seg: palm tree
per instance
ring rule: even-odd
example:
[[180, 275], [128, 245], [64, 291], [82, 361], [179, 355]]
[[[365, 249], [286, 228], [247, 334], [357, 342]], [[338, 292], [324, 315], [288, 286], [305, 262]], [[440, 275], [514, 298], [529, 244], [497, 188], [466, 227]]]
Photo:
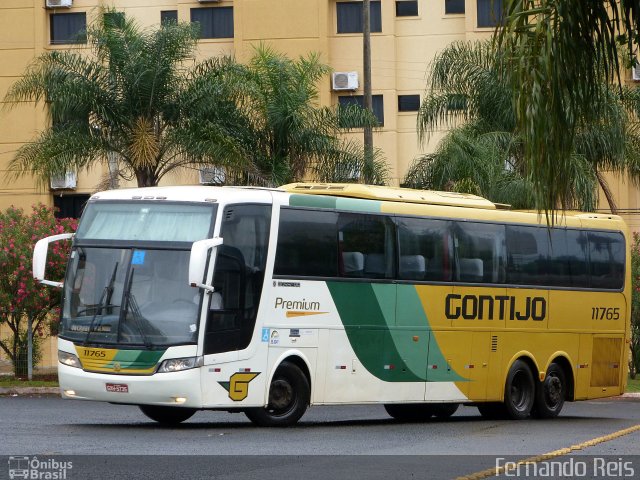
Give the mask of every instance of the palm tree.
[[504, 18], [495, 35], [498, 44], [507, 52], [505, 66], [509, 72], [517, 129], [521, 132], [524, 146], [523, 155], [535, 192], [536, 206], [549, 211], [568, 206], [571, 202], [571, 183], [569, 175], [572, 168], [571, 154], [575, 149], [578, 134], [584, 123], [599, 116], [602, 109], [606, 109], [610, 93], [600, 85], [620, 78], [620, 47], [625, 45], [631, 55], [623, 62], [630, 65], [635, 55], [640, 24], [640, 0], [520, 0], [503, 0]]
[[[421, 141], [428, 139], [431, 131], [437, 126], [443, 124], [453, 127], [438, 146], [435, 153], [426, 155], [413, 163], [403, 183], [414, 187], [444, 189], [477, 193], [499, 203], [508, 203], [517, 208], [537, 208], [537, 184], [526, 160], [525, 137], [517, 127], [517, 117], [511, 101], [511, 80], [506, 57], [489, 42], [477, 43], [453, 43], [435, 58], [429, 80], [429, 92], [423, 101], [418, 117], [418, 130]], [[612, 210], [616, 209], [612, 193], [603, 176], [603, 171], [637, 171], [636, 165], [640, 162], [639, 137], [630, 127], [629, 117], [620, 99], [606, 82], [600, 82], [599, 93], [606, 101], [598, 116], [576, 119], [577, 129], [573, 145], [565, 166], [566, 178], [554, 181], [567, 183], [564, 203], [565, 207], [592, 210], [596, 208], [598, 184], [602, 189]]]
[[[241, 117], [237, 117], [227, 131], [234, 139], [238, 147], [256, 168], [255, 172], [236, 171], [234, 183], [259, 183], [272, 186], [299, 180], [308, 177], [323, 181], [358, 181], [364, 163], [363, 146], [357, 142], [341, 138], [341, 134], [353, 128], [376, 124], [376, 117], [359, 107], [336, 108], [319, 106], [318, 82], [325, 79], [330, 70], [328, 66], [322, 64], [317, 54], [311, 54], [292, 60], [268, 47], [258, 45], [248, 65], [243, 82], [245, 89], [240, 103]], [[386, 164], [378, 151], [376, 159], [374, 179], [378, 183], [384, 183], [386, 176]]]
[[[79, 51], [53, 51], [40, 56], [30, 66], [23, 77], [10, 88], [4, 100], [13, 104], [26, 101], [44, 102], [48, 107], [52, 123], [36, 139], [23, 145], [12, 160], [12, 167], [20, 174], [30, 173], [43, 181], [69, 170], [87, 169], [99, 163], [107, 164], [110, 158], [118, 160], [118, 173], [128, 179], [136, 179], [139, 186], [153, 186], [170, 171], [194, 165], [214, 164], [248, 168], [245, 159], [216, 120], [234, 110], [240, 89], [233, 85], [239, 66], [228, 58], [210, 59], [194, 66], [192, 56], [198, 36], [197, 26], [173, 23], [151, 30], [143, 30], [121, 14], [104, 10], [99, 22], [88, 30], [87, 36], [92, 55]], [[216, 112], [205, 121], [195, 124], [192, 113], [196, 111]]]

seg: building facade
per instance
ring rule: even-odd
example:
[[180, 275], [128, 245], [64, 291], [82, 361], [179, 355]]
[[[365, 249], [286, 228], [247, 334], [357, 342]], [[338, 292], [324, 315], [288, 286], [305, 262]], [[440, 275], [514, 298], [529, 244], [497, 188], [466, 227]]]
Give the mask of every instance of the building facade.
[[[112, 6], [145, 27], [158, 26], [163, 20], [198, 21], [202, 27], [197, 56], [201, 59], [221, 55], [231, 55], [240, 61], [249, 60], [254, 46], [264, 43], [292, 58], [316, 51], [335, 72], [320, 87], [320, 102], [325, 106], [360, 101], [362, 94], [362, 27], [360, 15], [361, 2], [336, 0], [120, 0], [1, 0], [0, 5], [0, 100], [33, 60], [45, 52], [72, 48], [87, 49], [86, 44], [78, 43], [78, 33], [96, 19], [100, 5]], [[452, 42], [487, 38], [492, 34], [501, 0], [371, 0], [371, 16], [372, 82], [375, 112], [383, 126], [374, 136], [374, 145], [382, 150], [390, 166], [390, 185], [399, 185], [414, 157], [434, 148], [443, 133], [435, 132], [428, 145], [419, 145], [416, 130], [416, 114], [424, 91], [429, 64], [437, 52]], [[9, 163], [19, 146], [33, 138], [47, 125], [48, 117], [42, 106], [27, 103], [11, 109], [0, 110], [0, 210], [12, 205], [28, 208], [38, 202], [59, 207], [65, 216], [77, 216], [86, 200], [106, 173], [106, 167], [97, 167], [91, 171], [73, 172], [49, 185], [40, 185], [30, 176], [16, 177], [9, 169]], [[640, 194], [637, 188], [623, 178], [611, 177], [609, 180], [622, 213], [633, 230], [640, 230]], [[192, 174], [165, 178], [164, 184], [197, 184], [200, 180], [197, 171]]]

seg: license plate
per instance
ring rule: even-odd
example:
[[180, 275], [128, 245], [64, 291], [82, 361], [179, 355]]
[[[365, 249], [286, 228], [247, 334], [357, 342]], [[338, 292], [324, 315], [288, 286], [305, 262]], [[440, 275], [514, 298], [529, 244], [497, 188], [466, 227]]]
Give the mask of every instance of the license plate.
[[122, 384], [106, 383], [106, 390], [109, 392], [124, 393], [128, 393], [128, 385], [126, 384]]

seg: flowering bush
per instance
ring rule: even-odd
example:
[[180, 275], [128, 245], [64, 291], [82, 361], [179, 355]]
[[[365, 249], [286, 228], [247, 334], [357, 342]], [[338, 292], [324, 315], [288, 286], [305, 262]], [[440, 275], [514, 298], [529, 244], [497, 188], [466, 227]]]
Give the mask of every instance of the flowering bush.
[[633, 242], [631, 250], [632, 299], [631, 320], [631, 353], [630, 372], [631, 378], [635, 378], [640, 371], [640, 234], [634, 231], [633, 238]]
[[[26, 215], [22, 209], [11, 207], [0, 213], [0, 324], [6, 324], [12, 332], [11, 338], [0, 340], [0, 347], [13, 362], [16, 375], [23, 374], [27, 367], [17, 360], [23, 356], [27, 340], [26, 331], [28, 318], [32, 318], [33, 331], [40, 337], [47, 335], [47, 320], [58, 321], [61, 294], [59, 290], [37, 284], [32, 275], [32, 255], [35, 244], [39, 239], [56, 234], [75, 231], [77, 224], [76, 219], [55, 219], [53, 209], [40, 204], [32, 207], [31, 215]], [[55, 242], [50, 246], [47, 261], [47, 278], [57, 280], [63, 278], [70, 246], [70, 242]]]

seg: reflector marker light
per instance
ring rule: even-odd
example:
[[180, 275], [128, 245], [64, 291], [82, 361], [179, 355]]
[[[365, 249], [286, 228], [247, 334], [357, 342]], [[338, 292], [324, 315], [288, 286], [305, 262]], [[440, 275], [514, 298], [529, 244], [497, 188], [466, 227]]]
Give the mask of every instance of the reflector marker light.
[[346, 365], [338, 365], [334, 368], [337, 369], [342, 370], [346, 370]]
[[435, 365], [428, 365], [428, 368], [431, 369], [438, 369], [438, 365], [434, 364]]
[[395, 365], [391, 364], [387, 365], [384, 365], [384, 369], [387, 370], [393, 370], [395, 369]]

